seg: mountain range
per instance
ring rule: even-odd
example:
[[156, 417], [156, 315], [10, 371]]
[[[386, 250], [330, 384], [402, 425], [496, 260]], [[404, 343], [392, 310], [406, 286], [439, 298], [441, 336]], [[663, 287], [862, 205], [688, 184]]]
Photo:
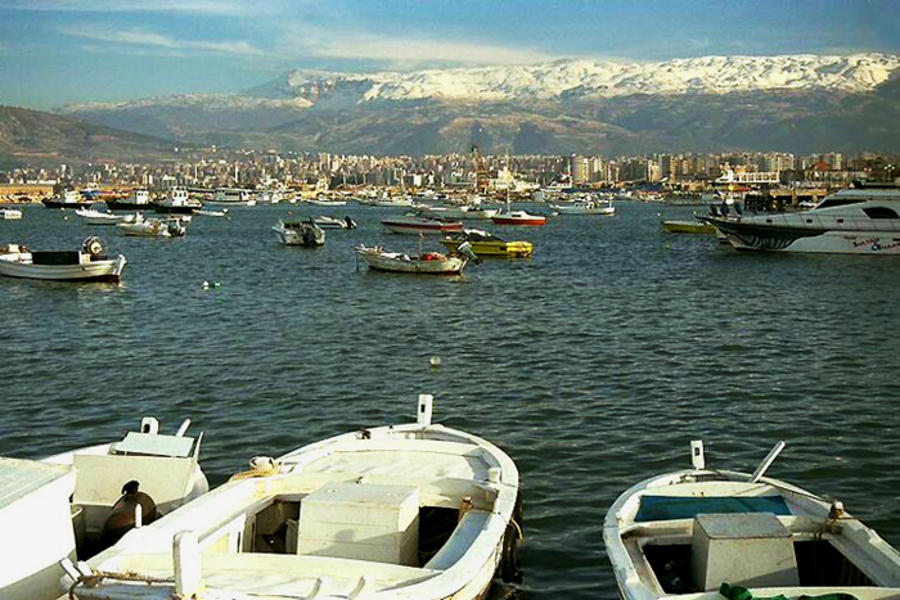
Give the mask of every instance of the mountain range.
[[778, 150], [800, 153], [832, 151], [896, 151], [900, 132], [900, 55], [865, 53], [842, 56], [795, 55], [781, 56], [714, 56], [649, 63], [618, 63], [570, 58], [536, 65], [422, 70], [413, 72], [346, 73], [301, 70], [288, 72], [269, 82], [235, 94], [191, 94], [112, 103], [80, 103], [60, 108], [58, 114], [128, 131], [189, 143], [334, 153], [405, 154], [465, 152], [475, 143], [485, 152], [620, 154], [655, 152], [767, 151]]

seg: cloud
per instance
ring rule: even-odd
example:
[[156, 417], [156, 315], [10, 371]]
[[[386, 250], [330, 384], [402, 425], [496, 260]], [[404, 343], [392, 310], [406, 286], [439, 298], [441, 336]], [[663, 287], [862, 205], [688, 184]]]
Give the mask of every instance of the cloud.
[[249, 14], [253, 12], [253, 6], [247, 3], [234, 0], [154, 0], [149, 1], [131, 0], [1, 0], [0, 8], [27, 11], [56, 12], [176, 12], [227, 15]]
[[131, 46], [162, 48], [172, 50], [192, 50], [209, 53], [242, 56], [265, 56], [264, 51], [243, 40], [229, 41], [210, 41], [180, 40], [163, 34], [141, 29], [112, 30], [112, 28], [79, 26], [62, 28], [60, 31], [65, 34], [95, 41]]
[[423, 63], [496, 64], [529, 64], [560, 58], [560, 55], [548, 53], [538, 50], [458, 40], [443, 39], [437, 40], [396, 35], [384, 36], [367, 32], [326, 29], [320, 30], [306, 26], [286, 26], [278, 48], [278, 53], [284, 58], [316, 58], [377, 61], [408, 64]]

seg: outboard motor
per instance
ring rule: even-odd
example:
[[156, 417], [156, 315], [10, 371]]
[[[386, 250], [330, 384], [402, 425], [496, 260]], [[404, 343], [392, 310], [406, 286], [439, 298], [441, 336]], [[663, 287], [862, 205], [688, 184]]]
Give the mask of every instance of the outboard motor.
[[345, 216], [345, 222], [347, 227], [345, 228], [350, 229], [354, 229], [358, 226], [357, 225], [349, 216]]
[[89, 255], [92, 259], [97, 260], [106, 259], [106, 249], [105, 244], [102, 239], [96, 236], [90, 236], [83, 241], [82, 248], [82, 252]]
[[480, 264], [481, 260], [472, 249], [471, 245], [467, 240], [457, 247], [457, 252], [460, 254], [465, 256], [476, 264]]
[[141, 507], [141, 524], [146, 525], [156, 520], [158, 516], [155, 501], [148, 494], [139, 491], [139, 482], [135, 480], [130, 480], [122, 488], [122, 495], [115, 503], [103, 527], [102, 536], [105, 545], [112, 545], [129, 530], [135, 527], [135, 513], [137, 505]]

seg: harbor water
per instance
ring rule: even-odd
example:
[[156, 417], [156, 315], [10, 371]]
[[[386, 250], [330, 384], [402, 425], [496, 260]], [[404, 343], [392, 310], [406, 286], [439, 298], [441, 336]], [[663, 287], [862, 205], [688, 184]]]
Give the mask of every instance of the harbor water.
[[[417, 252], [417, 237], [383, 234], [379, 219], [399, 211], [355, 206], [327, 210], [286, 205], [233, 210], [229, 219], [195, 216], [185, 239], [124, 238], [113, 229], [82, 225], [73, 212], [28, 206], [21, 221], [0, 221], [0, 243], [23, 243], [34, 249], [74, 249], [89, 235], [103, 235], [111, 252], [128, 258], [122, 284], [69, 284], [0, 278], [3, 418], [0, 422], [0, 455], [38, 457], [118, 438], [144, 415], [155, 415], [168, 432], [190, 416], [193, 432], [205, 431], [200, 461], [214, 486], [244, 467], [253, 455], [275, 456], [325, 437], [368, 426], [413, 421], [417, 393], [435, 394], [435, 420], [479, 435], [505, 448], [519, 466], [525, 507], [522, 599], [615, 598], [617, 587], [602, 544], [602, 522], [608, 506], [629, 486], [652, 475], [690, 466], [689, 441], [705, 440], [708, 466], [751, 471], [779, 439], [789, 443], [768, 474], [843, 501], [847, 510], [877, 530], [893, 547], [900, 545], [900, 317], [900, 261], [895, 257], [739, 253], [719, 246], [713, 236], [661, 233], [659, 218], [685, 218], [692, 209], [620, 202], [614, 217], [557, 217], [544, 227], [488, 227], [507, 239], [533, 240], [536, 254], [529, 260], [486, 259], [459, 277], [423, 277], [371, 272], [357, 262], [352, 248], [361, 243]], [[288, 248], [277, 244], [270, 229], [278, 219], [325, 213], [352, 216], [361, 226], [353, 231], [329, 230], [323, 249]], [[424, 249], [441, 249], [437, 238], [427, 237]]]

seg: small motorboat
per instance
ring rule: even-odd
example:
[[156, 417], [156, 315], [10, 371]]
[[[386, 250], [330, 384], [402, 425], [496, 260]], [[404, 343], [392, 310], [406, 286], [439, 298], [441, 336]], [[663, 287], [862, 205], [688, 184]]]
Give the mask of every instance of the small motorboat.
[[80, 208], [75, 211], [76, 215], [82, 218], [85, 223], [91, 225], [114, 225], [121, 222], [131, 223], [135, 221], [139, 217], [139, 213], [128, 215], [118, 214], [108, 211], [103, 211], [87, 208]]
[[228, 214], [229, 208], [222, 208], [221, 210], [217, 210], [205, 208], [194, 210], [193, 214], [205, 216], [218, 217], [226, 217]]
[[416, 423], [365, 428], [313, 443], [278, 458], [254, 457], [250, 470], [235, 475], [228, 482], [149, 525], [129, 532], [113, 547], [79, 567], [63, 560], [67, 573], [59, 588], [80, 600], [202, 598], [208, 600], [264, 598], [284, 600], [339, 599], [426, 600], [473, 600], [485, 597], [495, 576], [511, 582], [521, 581], [517, 556], [522, 527], [518, 469], [512, 459], [495, 445], [469, 433], [432, 423], [432, 396], [419, 396]]
[[713, 225], [696, 220], [695, 221], [681, 220], [662, 220], [661, 227], [663, 231], [671, 233], [684, 233], [707, 234], [715, 234], [717, 230]]
[[900, 598], [900, 554], [869, 528], [845, 511], [841, 502], [826, 499], [788, 483], [763, 476], [785, 444], [780, 441], [752, 474], [706, 468], [702, 442], [691, 442], [693, 468], [653, 477], [634, 485], [616, 500], [605, 517], [603, 537], [622, 600], [690, 599], [695, 600], [814, 597], [871, 600]]
[[117, 226], [123, 234], [132, 236], [155, 237], [182, 237], [186, 235], [187, 229], [184, 221], [180, 218], [157, 219], [137, 218], [132, 222], [128, 222], [118, 223]]
[[404, 273], [447, 275], [460, 274], [470, 259], [477, 260], [477, 256], [472, 252], [470, 245], [463, 243], [457, 247], [455, 252], [448, 254], [433, 252], [421, 252], [415, 255], [397, 252], [389, 252], [380, 247], [367, 247], [363, 245], [359, 246], [356, 251], [358, 256], [373, 270]]
[[290, 246], [319, 247], [325, 245], [325, 231], [321, 228], [311, 219], [303, 221], [284, 221], [280, 220], [272, 229], [277, 240], [285, 245]]
[[492, 218], [493, 223], [499, 225], [512, 225], [535, 226], [542, 226], [546, 224], [547, 218], [543, 215], [531, 214], [523, 210], [514, 210], [499, 213]]
[[5, 220], [16, 220], [21, 219], [23, 214], [21, 210], [12, 208], [0, 208], [0, 219]]
[[410, 234], [443, 234], [463, 231], [463, 224], [458, 221], [444, 221], [432, 218], [409, 215], [386, 219], [382, 220], [382, 224], [386, 231], [393, 233]]
[[549, 206], [562, 215], [596, 215], [611, 216], [615, 214], [615, 208], [611, 200], [603, 201], [587, 200], [561, 204], [552, 204]]
[[59, 562], [70, 557], [85, 561], [111, 545], [132, 528], [141, 528], [209, 490], [209, 484], [198, 463], [201, 435], [196, 438], [185, 436], [190, 421], [186, 420], [175, 435], [159, 434], [156, 418], [145, 416], [138, 431], [128, 432], [121, 441], [82, 448], [39, 460], [0, 457], [0, 481], [4, 482], [4, 502], [0, 504], [0, 529], [19, 540], [16, 551], [4, 553], [4, 571], [0, 578], [0, 598], [7, 600], [54, 600], [60, 596], [59, 582], [65, 571]]
[[502, 256], [512, 258], [533, 256], [533, 243], [528, 241], [507, 241], [487, 231], [467, 228], [463, 230], [462, 235], [447, 236], [441, 241], [451, 253], [458, 250], [461, 244], [468, 242], [477, 256]]
[[121, 253], [115, 260], [108, 258], [105, 245], [100, 238], [92, 236], [85, 239], [80, 249], [73, 251], [31, 251], [27, 247], [17, 244], [0, 245], [0, 274], [10, 277], [66, 281], [107, 281], [118, 282], [127, 261]]
[[55, 196], [51, 198], [42, 200], [42, 204], [48, 208], [77, 208], [90, 206], [93, 202], [92, 201], [83, 199], [80, 193], [74, 190], [65, 190], [62, 196]]
[[348, 216], [346, 216], [342, 219], [334, 217], [322, 215], [313, 217], [313, 220], [316, 225], [322, 229], [355, 229], [357, 226], [356, 222]]

